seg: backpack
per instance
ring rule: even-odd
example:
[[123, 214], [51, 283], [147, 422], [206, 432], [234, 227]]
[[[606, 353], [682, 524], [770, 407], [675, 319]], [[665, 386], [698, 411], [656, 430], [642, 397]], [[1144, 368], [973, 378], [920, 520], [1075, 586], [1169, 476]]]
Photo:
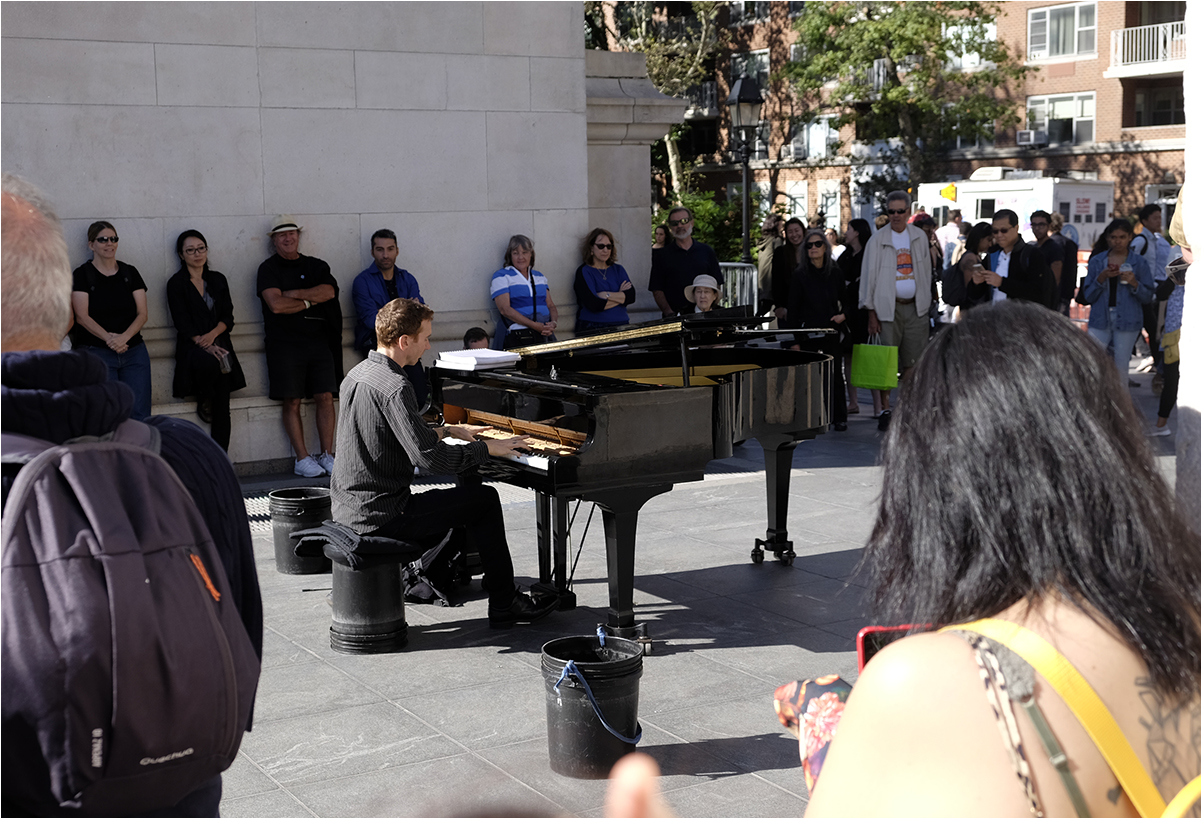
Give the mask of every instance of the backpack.
[[943, 270], [940, 275], [941, 285], [941, 300], [946, 304], [952, 306], [960, 306], [969, 302], [967, 291], [962, 272], [957, 264], [953, 264]]
[[429, 549], [418, 559], [403, 566], [401, 573], [406, 602], [418, 604], [432, 604], [440, 606], [452, 606], [450, 595], [456, 582], [466, 570], [466, 558], [459, 529], [451, 529], [438, 544]]
[[36, 741], [46, 765], [51, 796], [60, 806], [106, 815], [133, 815], [170, 807], [232, 764], [249, 720], [259, 675], [259, 662], [233, 600], [221, 561], [202, 515], [179, 477], [159, 456], [160, 431], [141, 422], [125, 421], [110, 435], [58, 444], [4, 432], [2, 446], [6, 480], [19, 465], [7, 496], [0, 530], [2, 635], [3, 719], [5, 739], [22, 735]]

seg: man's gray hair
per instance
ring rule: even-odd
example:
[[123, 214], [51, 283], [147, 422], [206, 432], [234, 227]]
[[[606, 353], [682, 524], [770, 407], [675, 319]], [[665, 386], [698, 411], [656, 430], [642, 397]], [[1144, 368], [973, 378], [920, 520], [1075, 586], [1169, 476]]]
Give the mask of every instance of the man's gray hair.
[[9, 173], [4, 173], [2, 179], [2, 218], [0, 222], [0, 276], [4, 297], [0, 305], [2, 346], [7, 349], [11, 341], [52, 335], [61, 338], [68, 326], [71, 315], [72, 274], [68, 252], [58, 217], [42, 193], [30, 183]]
[[909, 193], [903, 190], [894, 190], [896, 191], [889, 192], [886, 199], [886, 203], [892, 202], [898, 200], [904, 200], [908, 208], [912, 204], [912, 199]]

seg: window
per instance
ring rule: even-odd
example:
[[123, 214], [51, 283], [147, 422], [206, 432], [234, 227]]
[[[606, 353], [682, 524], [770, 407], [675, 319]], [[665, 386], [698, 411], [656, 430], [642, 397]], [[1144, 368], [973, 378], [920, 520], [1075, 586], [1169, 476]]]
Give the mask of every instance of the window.
[[766, 94], [769, 86], [769, 76], [770, 66], [768, 48], [755, 51], [731, 54], [731, 74], [730, 81], [732, 85], [743, 73], [755, 78], [759, 84], [762, 94]]
[[1031, 130], [1047, 132], [1049, 146], [1064, 145], [1078, 145], [1092, 142], [1094, 137], [1095, 96], [1092, 92], [1059, 96], [1029, 97], [1027, 103], [1027, 127]]
[[841, 196], [840, 189], [841, 183], [839, 179], [820, 179], [817, 183], [817, 210], [815, 215], [821, 213], [825, 219], [825, 226], [835, 229], [837, 233], [841, 233], [840, 227], [841, 219]]
[[805, 4], [804, 0], [789, 0], [788, 5], [788, 13], [790, 17], [795, 17], [803, 13], [805, 8]]
[[1035, 9], [1028, 12], [1028, 60], [1041, 60], [1076, 56], [1097, 55], [1096, 43], [1097, 30], [1096, 19], [1096, 3], [1089, 2]]
[[1106, 212], [1107, 202], [1099, 202], [1095, 204], [1095, 221], [1102, 224], [1106, 219]]
[[1183, 86], [1172, 87], [1152, 88], [1136, 91], [1135, 98], [1134, 127], [1185, 124]]
[[839, 138], [838, 131], [832, 124], [835, 116], [821, 116], [808, 123], [799, 123], [794, 126], [790, 142], [792, 158], [796, 160], [829, 158], [836, 155]]
[[730, 26], [743, 25], [748, 25], [768, 19], [770, 10], [769, 3], [764, 0], [756, 2], [729, 2]]
[[963, 128], [958, 120], [952, 118], [947, 109], [951, 106], [945, 105], [944, 110], [946, 134], [945, 150], [965, 150], [991, 148], [995, 145], [993, 135], [995, 129], [991, 122], [990, 137], [983, 137], [975, 133], [966, 133], [969, 129]]
[[[790, 62], [805, 62], [809, 60], [804, 45], [800, 43], [794, 43], [790, 45]], [[829, 76], [824, 78], [826, 83], [835, 82], [838, 78], [834, 76]]]
[[995, 199], [991, 198], [986, 199], [984, 198], [977, 201], [977, 213], [976, 218], [979, 220], [992, 220], [995, 212]]
[[[982, 60], [978, 53], [963, 51], [959, 53], [953, 53], [949, 51], [949, 68], [954, 71], [972, 70], [983, 65]], [[966, 33], [961, 26], [948, 26], [945, 31], [945, 37], [953, 41], [961, 39]], [[997, 23], [987, 23], [985, 33], [985, 41], [997, 41]]]
[[808, 223], [808, 180], [793, 180], [785, 183], [786, 208], [790, 217], [797, 217]]

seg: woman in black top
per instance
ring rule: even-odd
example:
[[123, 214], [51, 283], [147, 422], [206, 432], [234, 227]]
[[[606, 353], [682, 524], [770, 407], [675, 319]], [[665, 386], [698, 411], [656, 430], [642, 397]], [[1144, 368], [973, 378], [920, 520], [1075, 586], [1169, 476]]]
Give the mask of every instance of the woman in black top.
[[203, 422], [211, 423], [211, 437], [228, 452], [231, 431], [230, 408], [230, 393], [246, 386], [246, 381], [230, 339], [230, 331], [234, 325], [232, 301], [227, 281], [223, 274], [209, 269], [207, 262], [207, 243], [200, 231], [188, 230], [179, 235], [175, 246], [183, 266], [167, 283], [168, 304], [177, 333], [175, 374], [172, 394], [179, 399], [194, 394], [197, 398], [197, 412]]
[[773, 251], [772, 272], [772, 299], [779, 326], [784, 327], [789, 320], [787, 313], [790, 284], [794, 272], [803, 261], [805, 257], [802, 245], [806, 230], [804, 222], [800, 218], [792, 217], [785, 224], [785, 243]]
[[86, 348], [104, 361], [108, 368], [109, 379], [127, 384], [133, 391], [135, 399], [131, 416], [138, 420], [149, 417], [151, 408], [151, 373], [149, 356], [139, 332], [147, 320], [146, 286], [136, 268], [116, 259], [118, 237], [112, 223], [98, 220], [88, 227], [88, 244], [94, 257], [73, 271], [72, 305], [76, 323], [71, 334], [74, 348]]
[[847, 249], [837, 260], [843, 275], [846, 301], [844, 305], [847, 317], [847, 331], [844, 336], [843, 365], [848, 395], [848, 414], [859, 414], [857, 389], [850, 384], [850, 379], [853, 345], [866, 344], [868, 340], [868, 310], [858, 308], [858, 302], [864, 249], [872, 234], [872, 228], [865, 219], [852, 219], [843, 239]]
[[[829, 244], [822, 229], [811, 229], [804, 234], [803, 248], [806, 254], [806, 261], [794, 271], [790, 284], [786, 323], [788, 329], [801, 330], [805, 328], [835, 328], [839, 332], [826, 334], [795, 333], [796, 346], [831, 355], [835, 362], [840, 362], [842, 350], [841, 338], [847, 330], [843, 275], [834, 262]], [[836, 431], [847, 431], [847, 406], [844, 399], [845, 390], [842, 366], [831, 366], [832, 382], [828, 384], [827, 398]]]

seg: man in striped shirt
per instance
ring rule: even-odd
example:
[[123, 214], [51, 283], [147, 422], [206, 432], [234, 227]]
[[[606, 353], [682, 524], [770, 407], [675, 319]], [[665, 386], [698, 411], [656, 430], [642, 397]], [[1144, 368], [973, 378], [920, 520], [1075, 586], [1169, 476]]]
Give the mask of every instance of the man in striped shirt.
[[[479, 552], [489, 594], [489, 621], [494, 628], [532, 622], [550, 613], [557, 605], [556, 599], [536, 600], [516, 590], [499, 495], [493, 487], [478, 484], [411, 494], [410, 487], [415, 465], [432, 474], [461, 473], [485, 462], [489, 456], [507, 456], [528, 441], [522, 435], [503, 440], [476, 441], [480, 428], [461, 424], [432, 428], [421, 417], [414, 390], [403, 368], [417, 363], [430, 346], [433, 311], [416, 300], [396, 299], [381, 307], [376, 316], [377, 348], [347, 374], [340, 391], [341, 410], [337, 430], [339, 453], [331, 480], [332, 511], [334, 519], [359, 533], [413, 542], [440, 535], [457, 526], [465, 530], [468, 548]], [[447, 436], [466, 442], [466, 446], [446, 443]]]

